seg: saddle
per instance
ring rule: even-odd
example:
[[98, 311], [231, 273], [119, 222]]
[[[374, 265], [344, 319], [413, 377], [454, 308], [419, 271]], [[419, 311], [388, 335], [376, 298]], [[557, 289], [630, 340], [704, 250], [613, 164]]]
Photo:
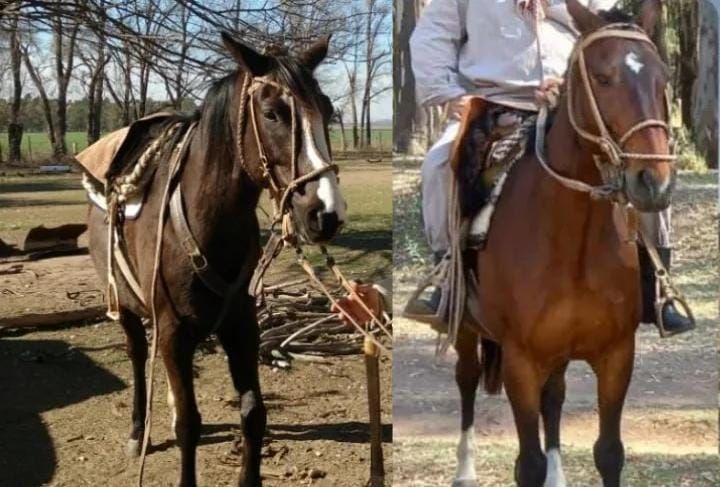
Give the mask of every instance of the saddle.
[[[107, 212], [107, 190], [116, 182], [124, 178], [126, 181], [123, 198], [125, 219], [134, 219], [138, 217], [143, 203], [145, 190], [156, 168], [153, 154], [149, 153], [153, 146], [159, 151], [162, 140], [168, 140], [172, 126], [169, 122], [173, 114], [168, 112], [159, 112], [137, 120], [129, 126], [110, 133], [77, 154], [75, 158], [83, 172], [83, 185], [91, 202], [102, 210]], [[141, 165], [144, 157], [145, 164]], [[133, 182], [129, 186], [127, 182]]]
[[468, 221], [468, 245], [474, 248], [482, 248], [486, 242], [495, 207], [501, 195], [506, 178], [513, 166], [526, 152], [534, 136], [536, 116], [533, 112], [513, 109], [497, 105], [480, 98], [473, 98], [462, 117], [459, 131], [452, 148], [449, 162], [455, 176], [457, 186], [456, 197], [461, 219]]
[[[451, 150], [449, 163], [454, 175], [450, 206], [450, 216], [451, 250], [413, 294], [407, 304], [403, 313], [405, 317], [430, 324], [438, 332], [448, 332], [448, 319], [458, 313], [450, 311], [459, 306], [458, 296], [469, 296], [463, 304], [466, 320], [482, 330], [479, 305], [472, 297], [476, 295], [477, 281], [472, 273], [461, 272], [458, 263], [468, 249], [482, 249], [487, 239], [496, 204], [500, 197], [508, 174], [514, 165], [526, 152], [534, 136], [536, 116], [531, 112], [516, 110], [497, 105], [480, 98], [472, 98], [461, 119], [458, 133]], [[436, 310], [431, 311], [424, 303], [430, 300], [420, 298], [433, 288], [441, 290]]]

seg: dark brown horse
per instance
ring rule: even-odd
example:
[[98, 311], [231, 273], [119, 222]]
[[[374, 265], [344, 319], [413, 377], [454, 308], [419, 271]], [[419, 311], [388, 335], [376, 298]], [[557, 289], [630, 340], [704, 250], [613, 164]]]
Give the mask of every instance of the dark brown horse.
[[[223, 33], [223, 43], [239, 65], [236, 71], [212, 85], [198, 114], [172, 117], [167, 124], [181, 123], [182, 127], [197, 126], [189, 136], [186, 157], [177, 177], [189, 228], [215, 276], [230, 286], [222, 296], [208, 286], [191, 261], [174, 225], [167, 222], [163, 226], [156, 300], [159, 352], [169, 377], [169, 400], [174, 408], [174, 430], [181, 453], [180, 486], [196, 486], [195, 454], [200, 434], [201, 419], [194, 396], [192, 362], [196, 345], [211, 333], [216, 333], [226, 353], [233, 382], [239, 395], [244, 454], [239, 486], [260, 486], [260, 452], [267, 419], [258, 376], [259, 336], [254, 299], [248, 292], [250, 278], [260, 256], [260, 229], [255, 210], [264, 187], [279, 198], [294, 180], [293, 190], [287, 193], [289, 210], [300, 238], [310, 243], [329, 241], [344, 221], [345, 203], [340, 194], [331, 164], [327, 130], [332, 107], [312, 74], [327, 53], [328, 39], [317, 42], [301, 55], [262, 55]], [[145, 305], [137, 299], [129, 285], [116, 269], [121, 323], [127, 335], [128, 352], [133, 364], [134, 396], [129, 451], [135, 455], [144, 433], [146, 414], [145, 364], [149, 354], [143, 318], [149, 318], [157, 226], [169, 170], [168, 164], [161, 164], [153, 177], [141, 215], [135, 220], [123, 222], [120, 238], [127, 248], [128, 261], [141, 287]], [[106, 213], [92, 206], [89, 213], [90, 245], [92, 257], [102, 279], [107, 281], [107, 232]]]
[[[476, 485], [474, 465], [473, 414], [476, 389], [481, 378], [488, 392], [497, 393], [503, 384], [514, 414], [520, 450], [514, 473], [519, 486], [565, 486], [560, 459], [560, 417], [565, 395], [565, 370], [570, 360], [587, 360], [597, 377], [600, 433], [594, 447], [594, 461], [606, 487], [619, 486], [624, 453], [621, 437], [621, 415], [633, 368], [636, 329], [640, 318], [639, 264], [636, 243], [626, 238], [613, 217], [613, 203], [567, 188], [547, 172], [533, 153], [518, 161], [511, 173], [496, 211], [487, 246], [470, 264], [477, 271], [481, 320], [487, 334], [482, 336], [482, 355], [478, 359], [478, 331], [472, 326], [461, 326], [456, 343], [458, 357], [456, 376], [462, 399], [462, 435], [458, 450], [458, 469], [454, 485]], [[604, 29], [603, 37], [583, 46], [589, 84], [585, 86], [577, 56], [572, 60], [566, 75], [565, 89], [547, 135], [546, 160], [558, 174], [596, 186], [605, 184], [593, 156], [604, 150], [580, 132], [600, 136], [603, 130], [593, 113], [590, 96], [596, 98], [602, 122], [615, 143], [622, 148], [621, 167], [622, 193], [633, 206], [644, 211], [658, 211], [668, 206], [676, 172], [671, 161], [664, 95], [669, 71], [648, 39], [621, 37], [612, 32], [638, 32], [618, 11], [596, 15], [575, 0], [568, 0], [567, 7], [582, 35], [581, 41]], [[659, 13], [659, 1], [646, 0], [636, 23], [650, 36]], [[539, 434], [539, 422], [542, 417], [546, 442], [543, 449]]]

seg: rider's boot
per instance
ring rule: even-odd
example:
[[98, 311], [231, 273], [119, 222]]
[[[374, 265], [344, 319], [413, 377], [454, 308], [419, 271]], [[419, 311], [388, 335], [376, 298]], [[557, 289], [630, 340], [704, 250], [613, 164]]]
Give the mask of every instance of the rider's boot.
[[[661, 337], [665, 338], [695, 329], [695, 322], [691, 317], [687, 317], [679, 312], [672, 301], [666, 302], [662, 309], [662, 323], [657, 319], [656, 308], [656, 279], [655, 270], [647, 250], [643, 245], [638, 246], [639, 253], [641, 277], [642, 301], [643, 306], [642, 323], [653, 323], [658, 327]], [[671, 248], [656, 248], [665, 268], [669, 272], [671, 260]]]

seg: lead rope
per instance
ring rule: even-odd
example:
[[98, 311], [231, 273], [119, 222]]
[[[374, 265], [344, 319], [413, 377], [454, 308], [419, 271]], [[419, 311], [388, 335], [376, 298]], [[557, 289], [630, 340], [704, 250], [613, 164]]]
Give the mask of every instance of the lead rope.
[[192, 123], [188, 128], [180, 144], [175, 148], [169, 167], [168, 178], [166, 182], [160, 207], [156, 235], [153, 269], [150, 293], [150, 298], [152, 329], [152, 338], [149, 365], [145, 376], [149, 376], [146, 391], [146, 414], [143, 438], [139, 460], [137, 486], [142, 487], [145, 462], [152, 424], [152, 410], [154, 386], [154, 366], [157, 353], [159, 330], [156, 305], [156, 294], [162, 248], [163, 235], [166, 209], [168, 204], [172, 183], [185, 152], [185, 147], [191, 134], [193, 133], [196, 123]]

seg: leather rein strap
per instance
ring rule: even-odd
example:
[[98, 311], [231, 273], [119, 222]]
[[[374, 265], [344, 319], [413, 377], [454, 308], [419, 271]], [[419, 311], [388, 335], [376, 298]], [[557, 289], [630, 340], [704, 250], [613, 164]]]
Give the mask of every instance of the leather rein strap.
[[[594, 158], [606, 184], [599, 186], [593, 186], [584, 182], [561, 175], [552, 168], [544, 157], [546, 129], [550, 106], [542, 106], [538, 115], [535, 146], [536, 157], [546, 172], [560, 183], [570, 189], [588, 193], [595, 199], [606, 198], [622, 202], [624, 200], [622, 180], [622, 172], [628, 159], [643, 160], [662, 162], [675, 162], [678, 158], [675, 154], [626, 153], [624, 147], [631, 138], [643, 130], [652, 127], [663, 128], [669, 136], [671, 149], [673, 144], [671, 127], [666, 121], [655, 119], [647, 119], [636, 124], [616, 140], [605, 123], [592, 87], [585, 59], [585, 49], [598, 40], [610, 38], [620, 38], [647, 43], [656, 48], [653, 42], [642, 29], [632, 24], [616, 23], [605, 26], [583, 38], [576, 46], [571, 56], [570, 67], [567, 78], [567, 90], [566, 97], [569, 120], [574, 130], [580, 137], [597, 145], [603, 154], [596, 154]], [[586, 96], [599, 134], [593, 134], [579, 125], [573, 103], [575, 86], [572, 74], [572, 67], [578, 66]], [[667, 107], [666, 117], [670, 115], [669, 98], [666, 93], [665, 99]], [[538, 49], [538, 57], [542, 55]]]

